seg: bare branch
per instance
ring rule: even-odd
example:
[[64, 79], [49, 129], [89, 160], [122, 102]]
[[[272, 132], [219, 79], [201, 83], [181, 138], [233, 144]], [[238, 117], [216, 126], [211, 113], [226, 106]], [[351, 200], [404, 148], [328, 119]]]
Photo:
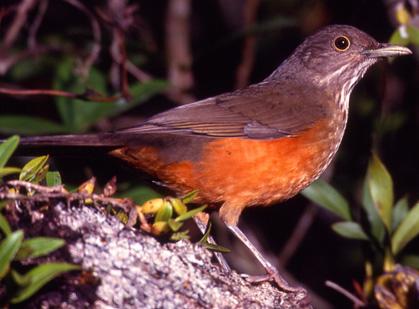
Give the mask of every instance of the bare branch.
[[280, 264], [284, 267], [286, 266], [289, 260], [294, 254], [297, 249], [301, 243], [307, 232], [311, 226], [318, 211], [318, 207], [314, 205], [310, 204], [305, 210], [303, 214], [300, 218], [298, 222], [295, 226], [292, 233], [288, 239], [280, 254], [278, 258]]
[[38, 13], [36, 16], [34, 21], [29, 29], [28, 41], [27, 42], [29, 49], [33, 49], [37, 46], [36, 39], [36, 35], [40, 26], [45, 15], [46, 10], [48, 6], [48, 0], [40, 0], [39, 4]]
[[37, 2], [37, 0], [22, 0], [21, 4], [19, 5], [17, 9], [17, 13], [3, 40], [3, 44], [5, 48], [12, 46], [21, 30], [24, 24], [26, 23], [29, 11], [34, 7]]
[[86, 77], [88, 76], [91, 67], [96, 60], [101, 50], [101, 31], [100, 26], [98, 21], [92, 12], [83, 4], [77, 0], [63, 0], [77, 8], [85, 14], [89, 19], [91, 25], [93, 38], [94, 38], [94, 42], [89, 55], [82, 65], [78, 70], [81, 76]]
[[193, 75], [191, 70], [192, 66], [192, 57], [190, 49], [190, 22], [191, 0], [170, 0], [169, 2], [166, 23], [166, 37], [168, 69], [168, 77], [171, 87], [170, 95], [177, 101], [182, 103], [186, 103], [194, 100], [194, 97], [189, 93], [194, 84]]
[[342, 287], [335, 283], [330, 281], [326, 281], [325, 284], [327, 286], [340, 293], [346, 297], [351, 300], [356, 307], [363, 307], [367, 305], [361, 300], [353, 294], [348, 291]]
[[128, 72], [141, 82], [143, 82], [150, 81], [153, 77], [149, 74], [145, 72], [132, 63], [131, 61], [127, 60], [126, 63], [126, 68]]
[[95, 102], [100, 102], [109, 103], [114, 102], [120, 97], [114, 96], [110, 97], [106, 97], [92, 90], [88, 90], [83, 93], [79, 94], [60, 90], [48, 89], [12, 89], [4, 88], [0, 87], [0, 94], [3, 94], [17, 96], [36, 96], [40, 95], [65, 97], [77, 99], [86, 101]]
[[[245, 39], [243, 48], [242, 57], [242, 61], [239, 66], [237, 70], [236, 77], [236, 88], [243, 88], [249, 83], [249, 79], [254, 62], [254, 54], [256, 41], [256, 37], [253, 35], [248, 35]], [[257, 11], [260, 4], [260, 0], [246, 0], [243, 13], [244, 17], [244, 23], [243, 28], [246, 29], [253, 25], [256, 19], [257, 15]]]

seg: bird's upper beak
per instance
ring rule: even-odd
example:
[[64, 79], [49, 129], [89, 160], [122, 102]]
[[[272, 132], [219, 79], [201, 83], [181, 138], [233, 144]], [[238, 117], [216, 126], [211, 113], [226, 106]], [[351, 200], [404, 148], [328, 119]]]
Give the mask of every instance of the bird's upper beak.
[[412, 54], [412, 51], [406, 47], [388, 44], [386, 43], [380, 43], [378, 47], [377, 48], [367, 49], [363, 51], [363, 54], [371, 58], [377, 58], [392, 57]]

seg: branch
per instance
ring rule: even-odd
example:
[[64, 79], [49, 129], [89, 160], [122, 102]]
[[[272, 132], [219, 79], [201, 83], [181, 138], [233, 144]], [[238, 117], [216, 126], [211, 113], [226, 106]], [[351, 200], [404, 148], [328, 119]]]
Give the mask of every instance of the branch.
[[87, 77], [89, 73], [91, 67], [96, 60], [101, 50], [101, 44], [100, 46], [101, 38], [101, 31], [99, 23], [94, 15], [90, 11], [87, 7], [77, 0], [63, 0], [77, 8], [85, 14], [89, 18], [92, 30], [94, 40], [92, 48], [89, 55], [82, 65], [78, 70], [82, 76]]
[[26, 21], [28, 16], [29, 11], [34, 7], [37, 1], [38, 0], [23, 0], [17, 9], [17, 13], [15, 17], [4, 38], [3, 43], [4, 47], [8, 48], [8, 47], [12, 46]]
[[[254, 54], [256, 41], [256, 37], [253, 35], [247, 35], [245, 39], [243, 49], [242, 56], [242, 60], [237, 70], [236, 77], [236, 88], [241, 88], [245, 87], [249, 83], [249, 79], [254, 62]], [[244, 17], [244, 23], [243, 28], [246, 29], [254, 24], [257, 16], [257, 11], [260, 4], [260, 0], [246, 0], [243, 13]]]
[[190, 49], [190, 22], [191, 0], [169, 0], [166, 22], [166, 36], [168, 71], [168, 77], [171, 87], [170, 95], [177, 101], [181, 103], [186, 103], [194, 100], [194, 97], [189, 93], [194, 84], [194, 81], [192, 71], [192, 57]]
[[28, 41], [27, 42], [29, 49], [33, 49], [37, 46], [36, 39], [36, 35], [44, 17], [48, 6], [48, 0], [40, 0], [38, 11], [38, 12], [32, 25], [29, 29]]
[[108, 103], [115, 102], [120, 97], [116, 96], [107, 97], [100, 94], [93, 90], [87, 90], [83, 93], [79, 94], [60, 90], [46, 89], [12, 89], [0, 87], [0, 94], [3, 94], [17, 96], [37, 96], [41, 95], [50, 96], [55, 96], [66, 97], [85, 101], [94, 102], [101, 102]]

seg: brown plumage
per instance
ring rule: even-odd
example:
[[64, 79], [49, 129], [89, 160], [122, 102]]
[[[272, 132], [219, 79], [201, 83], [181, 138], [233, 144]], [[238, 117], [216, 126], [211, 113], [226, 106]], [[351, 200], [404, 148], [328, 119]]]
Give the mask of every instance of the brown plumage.
[[269, 275], [283, 288], [290, 288], [286, 283], [252, 245], [236, 226], [242, 210], [250, 206], [265, 206], [290, 198], [318, 178], [331, 161], [341, 142], [347, 121], [349, 97], [353, 88], [371, 65], [381, 58], [409, 54], [407, 48], [378, 43], [368, 35], [354, 27], [337, 25], [327, 27], [305, 40], [286, 61], [262, 82], [246, 88], [169, 110], [157, 115], [135, 127], [111, 133], [95, 135], [26, 138], [22, 144], [33, 145], [56, 145], [100, 147], [111, 149], [110, 154], [128, 162], [133, 166], [156, 177], [179, 195], [195, 189], [199, 190], [197, 201], [221, 206], [220, 215], [229, 228], [248, 246], [266, 269]]

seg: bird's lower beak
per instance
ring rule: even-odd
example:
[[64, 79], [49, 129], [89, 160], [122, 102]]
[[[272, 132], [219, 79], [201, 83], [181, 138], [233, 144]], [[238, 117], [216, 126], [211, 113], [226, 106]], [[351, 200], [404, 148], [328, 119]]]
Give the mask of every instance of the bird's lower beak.
[[373, 58], [395, 57], [397, 56], [408, 55], [412, 54], [412, 51], [406, 47], [394, 45], [383, 43], [382, 43], [377, 47], [379, 48], [369, 49], [366, 50], [362, 53], [368, 57]]

